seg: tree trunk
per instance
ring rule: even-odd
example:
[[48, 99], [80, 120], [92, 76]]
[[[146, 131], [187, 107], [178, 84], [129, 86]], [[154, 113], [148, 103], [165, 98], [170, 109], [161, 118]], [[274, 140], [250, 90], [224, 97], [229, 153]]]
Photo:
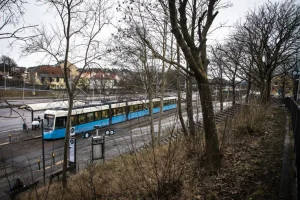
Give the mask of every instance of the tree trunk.
[[[161, 70], [162, 77], [161, 79], [162, 83], [160, 89], [161, 87], [161, 91], [160, 96], [161, 96], [160, 101], [160, 109], [159, 118], [158, 129], [157, 140], [157, 144], [160, 145], [161, 127], [162, 121], [161, 123], [162, 118], [163, 108], [164, 102], [163, 101], [165, 90], [167, 79], [166, 81], [167, 77], [165, 75], [165, 65], [166, 65], [165, 61], [162, 61], [162, 72]], [[164, 24], [163, 39], [163, 52], [162, 52], [163, 57], [165, 57], [166, 51], [166, 46], [167, 28], [167, 21], [166, 19]], [[173, 42], [173, 35], [171, 38], [171, 58], [173, 55], [173, 50], [172, 52]], [[156, 86], [157, 88], [157, 85]]]
[[[221, 80], [220, 85], [219, 89], [220, 88], [219, 90], [220, 94], [219, 93], [220, 103], [220, 111], [223, 112], [223, 84]], [[222, 75], [221, 78], [222, 80]]]
[[261, 103], [262, 105], [266, 105], [270, 100], [270, 95], [271, 85], [271, 81], [269, 77], [265, 82], [262, 82], [265, 84], [261, 84], [260, 90], [261, 96]]
[[[180, 73], [180, 69], [178, 65], [177, 68], [177, 86], [178, 94], [177, 92], [178, 97], [178, 101], [177, 105], [178, 107], [178, 111], [179, 119], [181, 123], [182, 130], [184, 134], [184, 136], [188, 137], [188, 134], [185, 124], [182, 114], [181, 99], [181, 90]], [[179, 47], [177, 44], [177, 62], [180, 63], [180, 56]]]
[[152, 147], [154, 147], [156, 142], [154, 132], [153, 116], [153, 104], [152, 97], [153, 99], [152, 92], [149, 92], [149, 102], [150, 110], [149, 110], [150, 130], [151, 137]]
[[246, 104], [248, 104], [250, 96], [251, 87], [252, 83], [250, 79], [249, 77], [247, 86], [246, 99]]
[[186, 99], [187, 113], [189, 128], [190, 134], [193, 136], [195, 136], [195, 125], [193, 116], [193, 112], [192, 97], [192, 77], [189, 75], [188, 74], [186, 81], [187, 79], [187, 83], [186, 88], [187, 86]]
[[[149, 103], [151, 108], [150, 109], [150, 130], [152, 146], [153, 148], [156, 144], [156, 139], [154, 131], [153, 113], [153, 100], [152, 102], [153, 96], [153, 79], [154, 75], [153, 74], [154, 72], [148, 68], [147, 64], [146, 59], [144, 61], [144, 63], [145, 69], [149, 69], [147, 70], [148, 84], [148, 89]], [[145, 58], [146, 58], [147, 56], [146, 51], [145, 49], [144, 54]], [[154, 66], [153, 61], [154, 61], [152, 58], [152, 66]], [[144, 48], [146, 49], [146, 47]]]
[[284, 102], [285, 98], [285, 94], [286, 82], [286, 74], [284, 73], [282, 81], [282, 86], [281, 84], [282, 88], [281, 86], [282, 93], [281, 91], [282, 102]]
[[62, 177], [63, 183], [63, 188], [66, 188], [67, 184], [67, 174], [68, 160], [69, 142], [69, 137], [70, 131], [69, 131], [71, 127], [71, 119], [73, 106], [73, 102], [74, 98], [72, 94], [69, 94], [69, 102], [68, 114], [66, 126], [66, 130], [64, 143], [64, 147], [63, 170], [63, 179]]
[[236, 86], [233, 82], [232, 87], [232, 105], [234, 106], [236, 103], [236, 93], [235, 88], [236, 90]]
[[208, 161], [209, 164], [214, 168], [219, 168], [221, 165], [221, 157], [219, 149], [218, 137], [216, 127], [212, 101], [210, 87], [207, 79], [201, 80], [199, 80], [200, 78], [197, 79], [198, 85], [198, 87], [202, 109], [203, 121], [205, 133], [205, 142], [206, 140], [205, 149]]

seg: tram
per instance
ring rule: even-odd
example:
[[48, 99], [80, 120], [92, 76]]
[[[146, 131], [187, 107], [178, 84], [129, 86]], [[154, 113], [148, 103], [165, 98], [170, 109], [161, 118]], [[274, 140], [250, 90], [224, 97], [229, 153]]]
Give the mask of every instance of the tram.
[[[148, 115], [149, 115], [149, 100], [137, 100], [135, 101], [119, 102], [104, 104], [97, 105], [93, 105], [77, 106], [73, 107], [71, 119], [71, 127], [74, 127], [76, 134], [84, 133], [95, 129], [94, 126], [103, 127], [123, 122]], [[67, 108], [54, 108], [56, 109], [46, 110], [44, 114], [44, 121], [43, 125], [44, 131], [44, 139], [59, 139], [65, 137], [67, 117], [68, 112]], [[177, 97], [164, 97], [162, 110], [165, 111], [177, 108]], [[153, 104], [153, 113], [157, 113], [160, 112], [160, 98], [156, 98], [152, 100]]]

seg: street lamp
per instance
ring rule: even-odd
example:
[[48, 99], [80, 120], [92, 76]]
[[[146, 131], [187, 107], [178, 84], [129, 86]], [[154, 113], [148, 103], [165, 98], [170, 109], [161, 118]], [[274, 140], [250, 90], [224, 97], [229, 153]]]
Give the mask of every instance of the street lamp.
[[94, 102], [94, 97], [95, 83], [95, 74], [92, 74], [93, 80], [92, 80], [93, 94], [93, 98], [92, 102]]

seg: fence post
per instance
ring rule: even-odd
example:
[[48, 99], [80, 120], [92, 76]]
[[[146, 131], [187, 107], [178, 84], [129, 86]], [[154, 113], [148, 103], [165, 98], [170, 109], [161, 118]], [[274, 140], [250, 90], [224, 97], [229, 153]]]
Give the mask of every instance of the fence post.
[[52, 153], [53, 165], [55, 165], [55, 155], [53, 151]]

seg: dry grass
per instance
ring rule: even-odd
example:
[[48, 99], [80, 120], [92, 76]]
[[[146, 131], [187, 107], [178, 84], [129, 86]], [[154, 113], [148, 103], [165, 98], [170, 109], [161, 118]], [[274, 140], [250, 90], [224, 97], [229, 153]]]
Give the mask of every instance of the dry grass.
[[[284, 122], [283, 113], [277, 109], [275, 115], [273, 110], [255, 106], [251, 106], [233, 118], [229, 119], [218, 127], [223, 157], [221, 170], [214, 174], [208, 174], [203, 161], [203, 142], [201, 137], [191, 138], [181, 138], [168, 144], [146, 149], [139, 153], [134, 153], [123, 155], [102, 165], [90, 164], [87, 170], [70, 178], [68, 188], [63, 192], [60, 182], [38, 190], [38, 196], [28, 193], [22, 199], [141, 199], [246, 199], [252, 197], [264, 197], [259, 199], [268, 199], [269, 192], [275, 194], [274, 190], [280, 169], [281, 157], [282, 152], [278, 149], [278, 145], [282, 145], [284, 132]], [[264, 180], [268, 176], [273, 176], [272, 180]]]
[[[23, 97], [23, 93], [22, 90], [11, 90], [3, 91], [5, 90], [0, 90], [0, 98], [14, 97], [18, 97], [21, 98]], [[24, 94], [24, 96], [27, 97], [38, 97], [42, 96], [46, 97], [48, 96], [52, 96], [52, 92], [50, 91], [36, 91], [34, 96], [33, 91], [26, 91], [25, 89]]]

